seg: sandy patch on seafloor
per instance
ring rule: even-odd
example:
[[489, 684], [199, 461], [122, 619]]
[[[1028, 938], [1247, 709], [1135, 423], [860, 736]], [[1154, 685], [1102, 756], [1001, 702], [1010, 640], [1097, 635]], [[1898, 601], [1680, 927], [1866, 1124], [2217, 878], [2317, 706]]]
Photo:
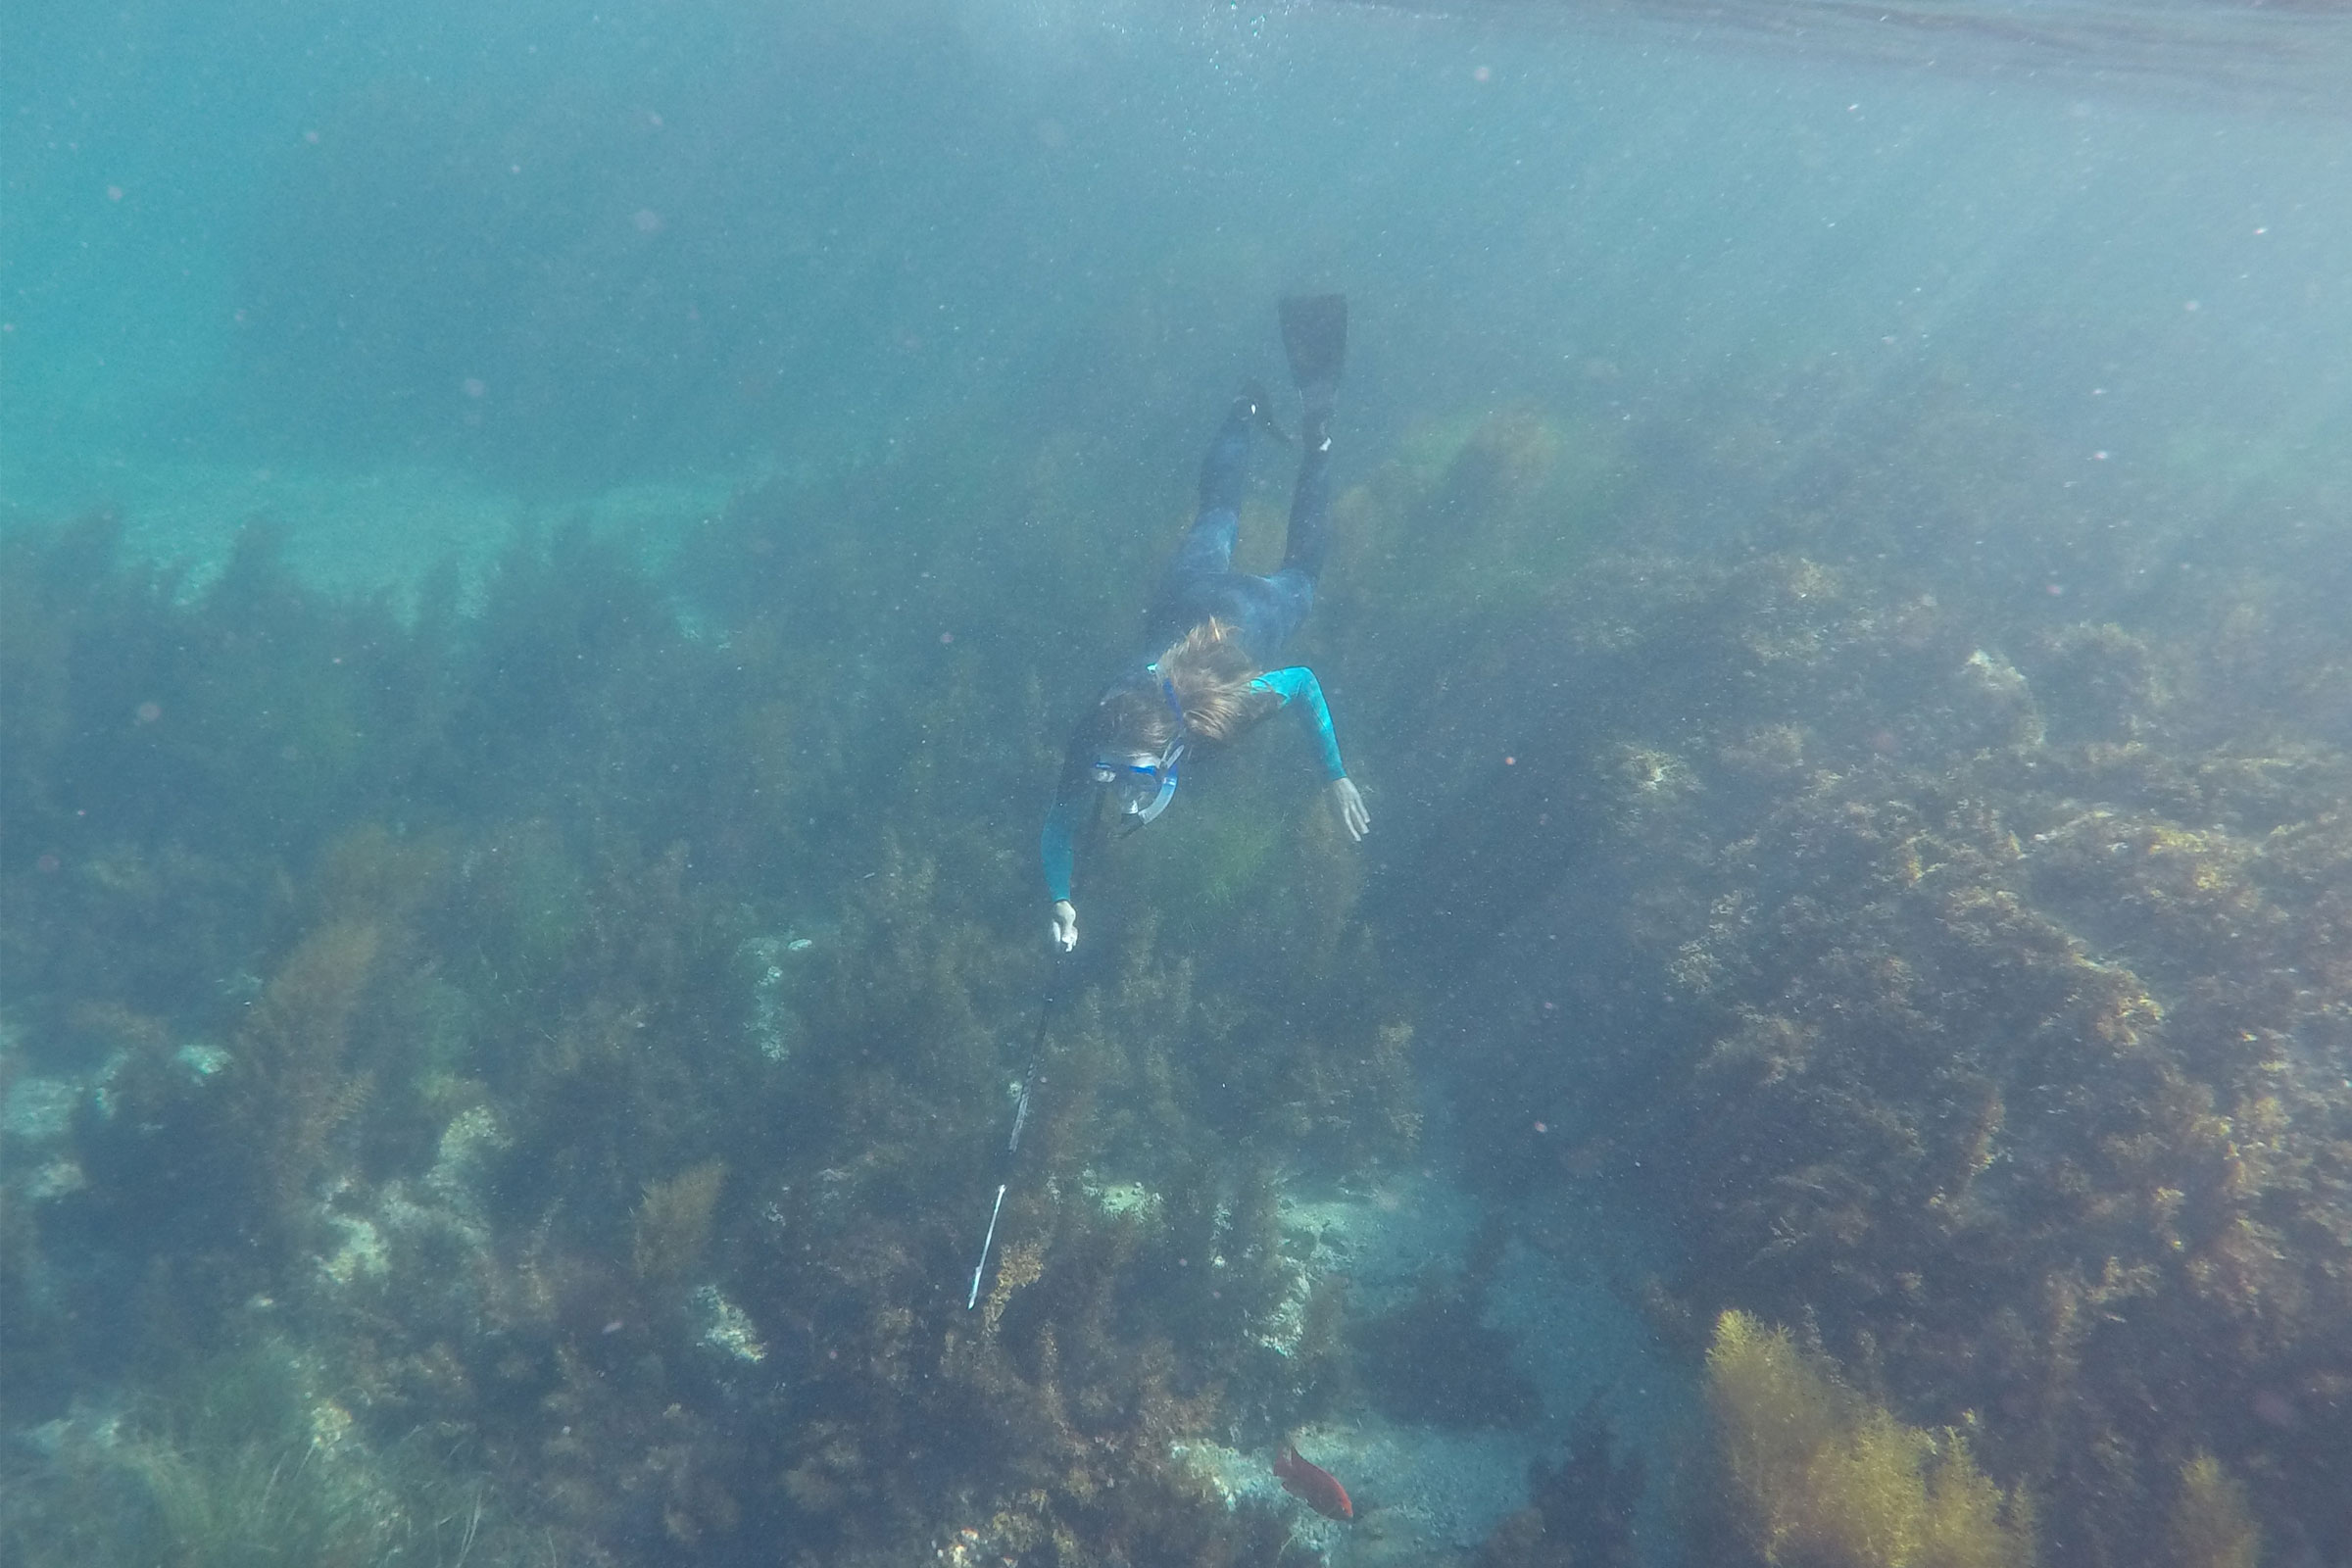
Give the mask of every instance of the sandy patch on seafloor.
[[[1339, 1476], [1357, 1505], [1352, 1523], [1330, 1522], [1284, 1498], [1268, 1453], [1197, 1443], [1180, 1450], [1231, 1502], [1252, 1497], [1275, 1502], [1293, 1515], [1295, 1532], [1339, 1565], [1373, 1568], [1474, 1548], [1505, 1515], [1528, 1505], [1528, 1465], [1560, 1462], [1576, 1418], [1597, 1392], [1620, 1457], [1639, 1452], [1649, 1477], [1636, 1528], [1644, 1562], [1671, 1557], [1666, 1517], [1675, 1462], [1699, 1434], [1696, 1368], [1671, 1356], [1627, 1298], [1624, 1284], [1666, 1262], [1652, 1255], [1656, 1238], [1584, 1189], [1573, 1187], [1513, 1214], [1513, 1232], [1541, 1229], [1546, 1241], [1541, 1250], [1512, 1240], [1487, 1297], [1486, 1322], [1512, 1335], [1514, 1366], [1543, 1396], [1542, 1417], [1524, 1429], [1450, 1430], [1397, 1420], [1364, 1407], [1294, 1433], [1301, 1453]], [[1311, 1272], [1337, 1271], [1349, 1277], [1349, 1316], [1360, 1319], [1408, 1302], [1430, 1268], [1456, 1275], [1478, 1220], [1477, 1199], [1431, 1172], [1398, 1172], [1350, 1190], [1293, 1194], [1283, 1203], [1286, 1250]]]

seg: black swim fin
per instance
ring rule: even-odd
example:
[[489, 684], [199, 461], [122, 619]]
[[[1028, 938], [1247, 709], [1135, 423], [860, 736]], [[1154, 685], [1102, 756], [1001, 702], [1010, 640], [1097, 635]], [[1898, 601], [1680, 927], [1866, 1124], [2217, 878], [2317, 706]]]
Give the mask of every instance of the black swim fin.
[[1253, 377], [1245, 381], [1237, 400], [1237, 408], [1243, 416], [1279, 443], [1289, 446], [1293, 439], [1280, 425], [1273, 415], [1270, 397], [1262, 382]]
[[1319, 403], [1327, 407], [1340, 379], [1345, 365], [1348, 316], [1346, 295], [1334, 294], [1285, 297], [1278, 303], [1282, 334], [1294, 381], [1312, 408]]

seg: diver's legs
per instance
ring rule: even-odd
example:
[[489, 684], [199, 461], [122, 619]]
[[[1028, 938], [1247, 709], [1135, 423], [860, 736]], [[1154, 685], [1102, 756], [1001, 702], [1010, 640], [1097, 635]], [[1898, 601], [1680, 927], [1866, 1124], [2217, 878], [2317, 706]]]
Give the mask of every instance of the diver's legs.
[[1187, 583], [1228, 572], [1238, 533], [1238, 514], [1234, 509], [1203, 509], [1196, 517], [1164, 574], [1154, 603], [1165, 603], [1179, 596]]
[[1309, 601], [1324, 563], [1328, 543], [1330, 422], [1346, 356], [1348, 314], [1346, 295], [1334, 294], [1284, 297], [1278, 305], [1283, 339], [1294, 381], [1302, 399], [1301, 459], [1291, 511], [1284, 561], [1274, 580], [1297, 577]]
[[1155, 595], [1150, 620], [1154, 626], [1171, 615], [1192, 585], [1229, 572], [1239, 527], [1239, 510], [1245, 491], [1250, 428], [1260, 418], [1256, 400], [1247, 392], [1234, 403], [1204, 457], [1200, 481], [1200, 510], [1164, 573]]
[[1267, 577], [1232, 571], [1251, 425], [1274, 429], [1266, 413], [1264, 390], [1252, 383], [1237, 398], [1212, 442], [1201, 470], [1200, 512], [1162, 578], [1147, 617], [1147, 635], [1155, 643], [1171, 641], [1211, 615], [1233, 625], [1255, 656], [1268, 662], [1307, 617], [1327, 550], [1330, 498], [1328, 428], [1332, 388], [1318, 385], [1309, 395], [1301, 436], [1303, 451], [1293, 499], [1282, 567]]
[[1331, 501], [1329, 463], [1331, 443], [1328, 431], [1330, 409], [1326, 407], [1306, 413], [1300, 435], [1302, 453], [1291, 510], [1281, 573], [1299, 572], [1310, 585], [1320, 576], [1328, 547], [1328, 518]]
[[1255, 620], [1261, 623], [1265, 647], [1278, 648], [1290, 638], [1308, 615], [1328, 549], [1330, 504], [1328, 408], [1308, 411], [1301, 429], [1302, 458], [1293, 499], [1283, 565], [1263, 580], [1264, 592], [1257, 596]]

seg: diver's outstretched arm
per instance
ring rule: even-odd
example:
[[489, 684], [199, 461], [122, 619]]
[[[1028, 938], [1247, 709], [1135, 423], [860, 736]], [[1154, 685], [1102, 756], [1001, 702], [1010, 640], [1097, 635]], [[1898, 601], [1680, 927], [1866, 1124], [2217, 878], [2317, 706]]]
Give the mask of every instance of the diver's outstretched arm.
[[1359, 840], [1369, 831], [1370, 819], [1359, 792], [1346, 772], [1328, 704], [1314, 674], [1303, 665], [1261, 673], [1252, 683], [1257, 688], [1274, 693], [1285, 707], [1298, 702], [1317, 743], [1334, 806], [1351, 839]]

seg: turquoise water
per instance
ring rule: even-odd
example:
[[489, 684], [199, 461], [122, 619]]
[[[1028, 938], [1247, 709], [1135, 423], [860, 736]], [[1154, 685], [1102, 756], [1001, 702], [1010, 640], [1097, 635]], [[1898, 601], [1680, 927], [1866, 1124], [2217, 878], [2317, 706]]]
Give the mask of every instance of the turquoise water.
[[[349, 12], [242, 4], [35, 12], [11, 25], [0, 161], [0, 1367], [10, 1560], [32, 1562], [1927, 1562], [1929, 1547], [1856, 1544], [1857, 1483], [1757, 1478], [1721, 1313], [1788, 1329], [1821, 1454], [1894, 1430], [1914, 1492], [1976, 1468], [2010, 1501], [1942, 1525], [1947, 1561], [2124, 1562], [2352, 1561], [2352, 36], [2334, 12], [2209, 7], [1085, 7], [892, 4]], [[1375, 829], [1349, 844], [1288, 719], [1199, 764], [1167, 819], [1084, 858], [1080, 950], [1052, 958], [1035, 842], [1066, 733], [1134, 646], [1140, 608], [1189, 515], [1199, 454], [1245, 375], [1286, 390], [1273, 300], [1327, 288], [1350, 299], [1331, 564], [1296, 657], [1319, 674]], [[1275, 563], [1293, 454], [1259, 443], [1242, 562]], [[1356, 1518], [1322, 1521], [1274, 1483], [1286, 1440], [1347, 1483]], [[997, 1183], [1004, 1221], [966, 1307]]]

